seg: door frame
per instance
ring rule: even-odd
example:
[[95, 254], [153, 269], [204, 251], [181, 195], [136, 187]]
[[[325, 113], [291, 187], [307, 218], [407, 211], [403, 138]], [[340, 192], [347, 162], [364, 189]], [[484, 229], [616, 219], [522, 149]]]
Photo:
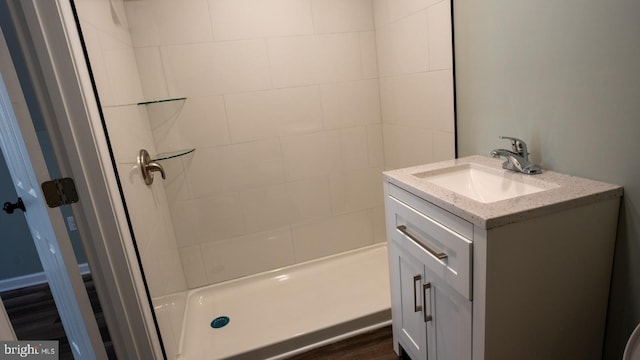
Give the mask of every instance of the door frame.
[[37, 0], [7, 1], [14, 39], [18, 43], [27, 71], [17, 73], [21, 81], [29, 81], [34, 89], [36, 99], [51, 139], [53, 150], [63, 177], [72, 177], [75, 181], [80, 201], [71, 205], [93, 277], [98, 295], [118, 358], [162, 359], [166, 357], [159, 335], [157, 322], [151, 304], [151, 300], [139, 263], [139, 255], [133, 241], [132, 228], [124, 203], [123, 193], [116, 176], [115, 161], [110, 151], [103, 121], [76, 24], [76, 15], [70, 0], [41, 1]]

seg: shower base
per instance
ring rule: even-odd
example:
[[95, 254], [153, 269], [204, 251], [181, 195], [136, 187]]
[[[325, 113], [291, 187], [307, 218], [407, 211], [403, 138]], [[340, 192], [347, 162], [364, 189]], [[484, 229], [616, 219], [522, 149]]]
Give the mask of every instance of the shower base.
[[[237, 359], [282, 359], [336, 341], [390, 324], [390, 301], [387, 252], [385, 243], [346, 253], [236, 280], [192, 290], [188, 293], [178, 359], [182, 360]], [[228, 317], [225, 326], [214, 328], [212, 321], [220, 317]]]

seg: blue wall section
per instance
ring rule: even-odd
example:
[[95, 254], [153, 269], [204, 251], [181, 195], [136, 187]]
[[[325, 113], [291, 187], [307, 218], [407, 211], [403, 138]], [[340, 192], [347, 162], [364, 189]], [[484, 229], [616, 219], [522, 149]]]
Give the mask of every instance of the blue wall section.
[[533, 0], [488, 0], [484, 1], [454, 0], [455, 46], [458, 151], [460, 156], [489, 153], [492, 149], [509, 145], [498, 139], [498, 135], [512, 135], [527, 141], [533, 158], [547, 169], [621, 185], [625, 188], [617, 239], [607, 325], [604, 360], [620, 360], [626, 341], [640, 318], [640, 87], [640, 1], [565, 0], [552, 2]]

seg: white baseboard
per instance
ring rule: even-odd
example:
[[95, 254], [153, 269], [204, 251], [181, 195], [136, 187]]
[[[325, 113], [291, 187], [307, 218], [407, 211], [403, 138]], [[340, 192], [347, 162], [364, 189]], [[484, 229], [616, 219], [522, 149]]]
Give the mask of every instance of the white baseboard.
[[[42, 284], [47, 282], [46, 274], [43, 272], [38, 272], [40, 273], [35, 273], [11, 278], [0, 280], [0, 292], [8, 291], [25, 287]], [[84, 275], [90, 273], [89, 267], [87, 263], [79, 264], [79, 269], [81, 274]]]

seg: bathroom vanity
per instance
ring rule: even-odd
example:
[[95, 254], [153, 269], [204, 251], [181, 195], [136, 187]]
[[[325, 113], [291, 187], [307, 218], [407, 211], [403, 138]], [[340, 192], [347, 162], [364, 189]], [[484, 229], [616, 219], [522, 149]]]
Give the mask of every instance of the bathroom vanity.
[[547, 171], [537, 175], [525, 175], [502, 169], [500, 160], [479, 156], [384, 172], [385, 204], [392, 302], [394, 349], [399, 355], [402, 350], [414, 360], [600, 359], [602, 353], [609, 287], [620, 199], [623, 192], [622, 187]]

